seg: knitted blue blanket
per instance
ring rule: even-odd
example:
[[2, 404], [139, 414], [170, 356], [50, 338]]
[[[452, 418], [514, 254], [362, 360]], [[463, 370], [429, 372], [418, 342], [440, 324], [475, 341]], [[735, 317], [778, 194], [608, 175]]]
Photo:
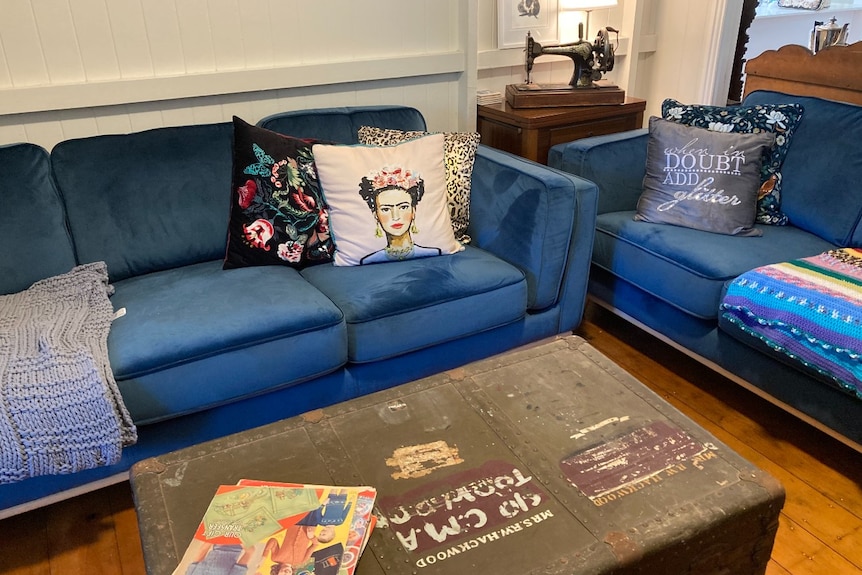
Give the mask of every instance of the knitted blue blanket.
[[77, 267], [65, 274], [39, 281], [23, 292], [0, 296], [0, 483], [9, 483], [40, 475], [70, 473], [89, 468], [116, 463], [120, 458], [123, 446], [137, 442], [136, 429], [124, 405], [109, 365], [107, 351], [107, 338], [114, 313], [108, 296], [113, 293], [104, 261]]

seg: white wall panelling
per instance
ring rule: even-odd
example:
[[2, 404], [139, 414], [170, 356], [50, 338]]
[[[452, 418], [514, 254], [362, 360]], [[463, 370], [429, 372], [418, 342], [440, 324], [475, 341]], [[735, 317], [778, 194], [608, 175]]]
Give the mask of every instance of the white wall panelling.
[[[505, 84], [523, 81], [523, 51], [496, 49], [496, 0], [225, 0], [2, 0], [0, 19], [0, 144], [29, 140], [49, 148], [62, 139], [182, 124], [227, 121], [235, 114], [251, 121], [282, 110], [327, 106], [374, 104], [404, 104], [420, 108], [433, 130], [475, 129], [475, 89], [505, 89]], [[653, 99], [684, 92], [666, 78], [682, 78], [701, 85], [705, 68], [721, 45], [703, 42], [704, 22], [697, 16], [712, 12], [718, 0], [619, 0], [618, 7], [592, 11], [591, 28], [610, 25], [622, 30], [616, 70], [608, 76], [631, 95]], [[537, 82], [566, 82], [571, 75], [571, 60], [545, 56], [535, 67]], [[561, 30], [562, 41], [571, 41], [576, 30]]]
[[644, 88], [643, 95], [647, 100], [646, 116], [660, 114], [661, 102], [666, 98], [674, 98], [682, 102], [721, 105], [726, 103], [738, 29], [742, 8], [742, 0], [656, 0], [654, 18], [657, 43], [655, 52], [641, 68], [649, 75], [649, 83]]
[[312, 3], [295, 0], [4, 0], [0, 20], [0, 144], [28, 140], [49, 148], [62, 139], [180, 124], [230, 120], [235, 113], [253, 122], [269, 113], [301, 107], [386, 103], [417, 105], [434, 129], [457, 129], [470, 120], [458, 112], [468, 108], [467, 94], [471, 93], [475, 105], [475, 68], [468, 67], [468, 46], [475, 44], [476, 0], [320, 0]]
[[209, 95], [245, 93], [287, 88], [329, 85], [464, 72], [464, 52], [453, 52], [436, 54], [296, 65], [287, 67], [239, 69], [215, 72], [195, 73], [102, 81], [67, 83], [0, 90], [0, 110], [8, 114], [71, 109], [200, 97]]

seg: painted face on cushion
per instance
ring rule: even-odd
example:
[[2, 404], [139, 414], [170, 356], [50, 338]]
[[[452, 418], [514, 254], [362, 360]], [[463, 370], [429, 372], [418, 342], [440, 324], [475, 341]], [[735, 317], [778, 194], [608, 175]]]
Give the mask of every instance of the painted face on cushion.
[[392, 188], [380, 192], [377, 197], [375, 214], [383, 230], [392, 237], [399, 237], [408, 232], [415, 214], [410, 194], [400, 188]]

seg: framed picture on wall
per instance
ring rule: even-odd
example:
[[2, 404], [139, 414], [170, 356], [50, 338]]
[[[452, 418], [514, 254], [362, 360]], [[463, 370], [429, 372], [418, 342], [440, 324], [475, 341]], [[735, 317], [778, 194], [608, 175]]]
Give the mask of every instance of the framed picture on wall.
[[497, 38], [497, 49], [512, 48], [524, 48], [527, 31], [535, 39], [541, 43], [548, 44], [559, 42], [558, 27], [558, 0], [497, 0], [498, 33]]

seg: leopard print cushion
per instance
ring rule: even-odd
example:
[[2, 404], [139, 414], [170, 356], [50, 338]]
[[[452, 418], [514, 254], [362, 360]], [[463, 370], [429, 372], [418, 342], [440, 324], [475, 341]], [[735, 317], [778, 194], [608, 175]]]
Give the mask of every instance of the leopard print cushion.
[[[444, 134], [445, 169], [446, 173], [447, 198], [453, 230], [457, 239], [462, 243], [469, 243], [470, 238], [467, 232], [469, 220], [471, 181], [476, 152], [480, 138], [479, 133], [469, 133], [448, 132]], [[361, 126], [358, 131], [359, 142], [366, 145], [381, 146], [392, 145], [427, 135], [430, 132], [416, 131], [404, 131], [366, 126]]]

